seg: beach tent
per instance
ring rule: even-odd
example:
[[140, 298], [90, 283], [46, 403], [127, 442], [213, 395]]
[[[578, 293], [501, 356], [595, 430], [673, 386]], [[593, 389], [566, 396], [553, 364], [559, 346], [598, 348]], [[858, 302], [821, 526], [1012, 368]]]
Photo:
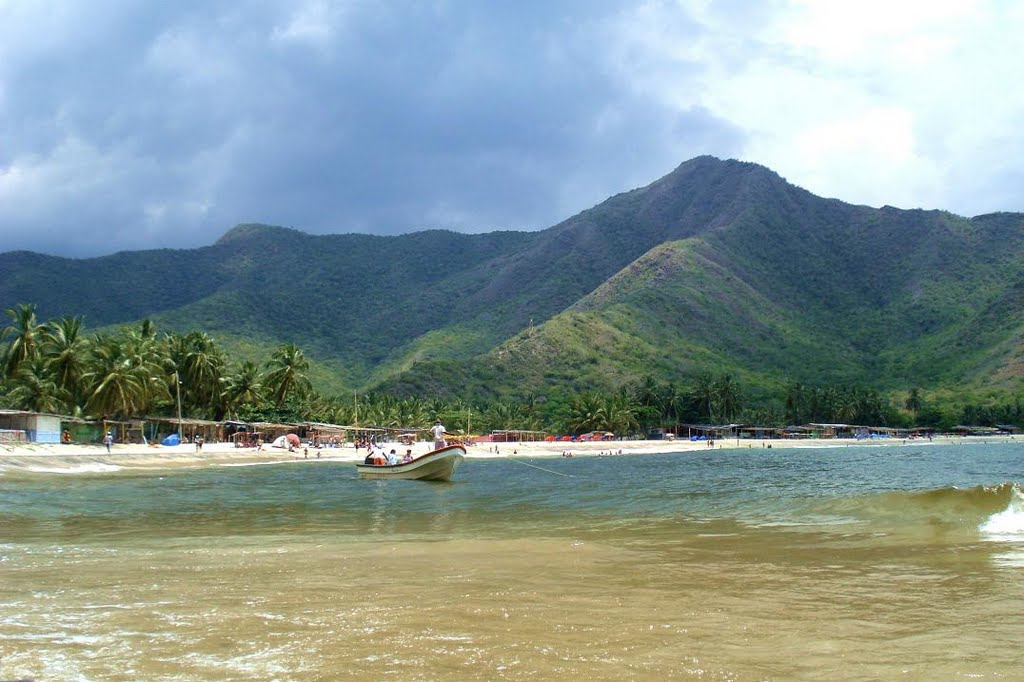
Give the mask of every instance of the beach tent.
[[282, 436], [284, 435], [278, 437], [271, 443], [271, 447], [284, 449], [288, 447], [286, 436]]
[[168, 446], [175, 446], [179, 445], [181, 441], [178, 433], [172, 433], [166, 437], [161, 441], [163, 445]]

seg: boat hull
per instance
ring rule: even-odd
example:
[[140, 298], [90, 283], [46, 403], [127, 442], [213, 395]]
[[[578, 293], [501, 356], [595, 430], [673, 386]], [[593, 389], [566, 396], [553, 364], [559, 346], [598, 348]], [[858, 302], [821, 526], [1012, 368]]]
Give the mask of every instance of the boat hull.
[[380, 466], [361, 464], [356, 465], [358, 476], [364, 479], [388, 479], [442, 481], [450, 481], [456, 469], [463, 461], [466, 451], [462, 446], [450, 446], [429, 452], [405, 464], [388, 465]]

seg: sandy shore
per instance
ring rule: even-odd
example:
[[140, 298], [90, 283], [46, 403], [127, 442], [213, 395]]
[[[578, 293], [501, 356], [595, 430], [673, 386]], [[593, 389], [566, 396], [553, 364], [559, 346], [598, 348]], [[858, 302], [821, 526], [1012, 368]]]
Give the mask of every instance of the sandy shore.
[[[214, 466], [236, 466], [282, 462], [355, 462], [365, 457], [366, 451], [349, 447], [308, 450], [305, 456], [302, 448], [292, 451], [267, 447], [260, 451], [250, 448], [236, 448], [231, 444], [206, 444], [199, 453], [193, 445], [166, 446], [156, 445], [114, 445], [109, 454], [103, 445], [56, 444], [0, 445], [0, 471], [8, 469], [45, 472], [106, 471], [135, 468], [145, 469]], [[706, 442], [676, 441], [621, 440], [589, 443], [554, 442], [500, 443], [480, 443], [467, 448], [467, 456], [473, 458], [528, 457], [561, 457], [568, 453], [574, 456], [629, 455], [705, 451], [710, 448]], [[715, 449], [742, 451], [777, 448], [864, 447], [909, 447], [955, 445], [967, 442], [1014, 442], [1014, 436], [981, 438], [939, 437], [931, 441], [890, 439], [867, 440], [831, 439], [738, 441], [733, 439], [715, 441]], [[414, 454], [421, 454], [431, 449], [425, 441], [414, 445]], [[392, 446], [401, 454], [405, 446], [396, 443]]]

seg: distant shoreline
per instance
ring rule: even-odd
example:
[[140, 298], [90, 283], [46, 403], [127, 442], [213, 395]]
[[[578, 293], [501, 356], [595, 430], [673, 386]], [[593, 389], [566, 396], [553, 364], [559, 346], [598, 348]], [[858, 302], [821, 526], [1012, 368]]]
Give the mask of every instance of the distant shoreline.
[[[357, 462], [365, 456], [367, 450], [352, 447], [309, 449], [304, 458], [304, 447], [290, 451], [266, 446], [260, 451], [250, 448], [235, 448], [231, 443], [205, 444], [199, 453], [192, 444], [173, 446], [151, 445], [114, 445], [109, 454], [103, 445], [56, 444], [0, 445], [0, 471], [15, 470], [62, 473], [113, 471], [131, 469], [168, 469], [301, 462]], [[596, 442], [534, 442], [480, 443], [467, 447], [467, 458], [542, 457], [663, 454], [705, 452], [711, 448], [706, 441], [613, 440]], [[1003, 443], [1024, 442], [1012, 436], [969, 437], [949, 436], [932, 439], [779, 439], [747, 440], [723, 439], [715, 441], [715, 450], [743, 452], [779, 448], [892, 447], [945, 446], [972, 443]], [[418, 442], [413, 447], [414, 454], [421, 454], [431, 448], [427, 442]], [[385, 446], [402, 453], [406, 447], [396, 442]]]

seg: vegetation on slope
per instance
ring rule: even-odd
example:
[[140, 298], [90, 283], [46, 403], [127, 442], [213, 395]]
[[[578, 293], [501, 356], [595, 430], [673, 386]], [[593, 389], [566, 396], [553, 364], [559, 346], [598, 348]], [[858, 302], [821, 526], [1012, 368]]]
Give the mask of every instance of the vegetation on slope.
[[968, 219], [937, 211], [878, 210], [817, 198], [758, 165], [700, 157], [646, 187], [626, 192], [542, 232], [467, 235], [435, 230], [389, 238], [360, 235], [310, 236], [294, 230], [255, 225], [239, 226], [211, 246], [196, 250], [123, 253], [96, 259], [72, 260], [15, 252], [0, 255], [0, 306], [34, 301], [44, 317], [82, 316], [90, 328], [105, 334], [149, 318], [161, 329], [183, 335], [199, 328], [238, 361], [263, 362], [283, 343], [304, 349], [312, 382], [325, 394], [378, 391], [398, 396], [441, 395], [470, 399], [568, 402], [585, 391], [616, 391], [650, 375], [667, 384], [696, 382], [699, 376], [731, 376], [742, 383], [750, 400], [777, 404], [788, 386], [873, 386], [890, 396], [905, 395], [912, 387], [958, 402], [992, 394], [997, 402], [1016, 395], [1024, 363], [1024, 273], [1022, 216], [1009, 213]]
[[776, 393], [753, 399], [741, 381], [731, 374], [699, 374], [691, 382], [667, 382], [649, 374], [608, 390], [572, 390], [559, 383], [542, 395], [471, 401], [455, 396], [446, 398], [384, 394], [329, 396], [315, 391], [309, 379], [310, 364], [301, 348], [291, 343], [280, 344], [263, 364], [231, 358], [211, 337], [200, 331], [160, 334], [151, 322], [88, 336], [79, 318], [67, 317], [40, 323], [32, 305], [20, 305], [5, 311], [11, 323], [0, 330], [0, 406], [99, 419], [125, 419], [175, 415], [217, 419], [229, 417], [260, 421], [305, 421], [421, 428], [438, 416], [450, 424], [466, 424], [466, 432], [524, 428], [564, 434], [606, 430], [629, 435], [657, 428], [679, 430], [682, 424], [742, 421], [764, 426], [819, 422], [948, 428], [956, 421], [975, 424], [1024, 423], [1022, 401], [970, 403], [954, 408], [926, 398], [913, 388], [901, 406], [872, 389], [840, 385], [818, 386], [792, 382]]

